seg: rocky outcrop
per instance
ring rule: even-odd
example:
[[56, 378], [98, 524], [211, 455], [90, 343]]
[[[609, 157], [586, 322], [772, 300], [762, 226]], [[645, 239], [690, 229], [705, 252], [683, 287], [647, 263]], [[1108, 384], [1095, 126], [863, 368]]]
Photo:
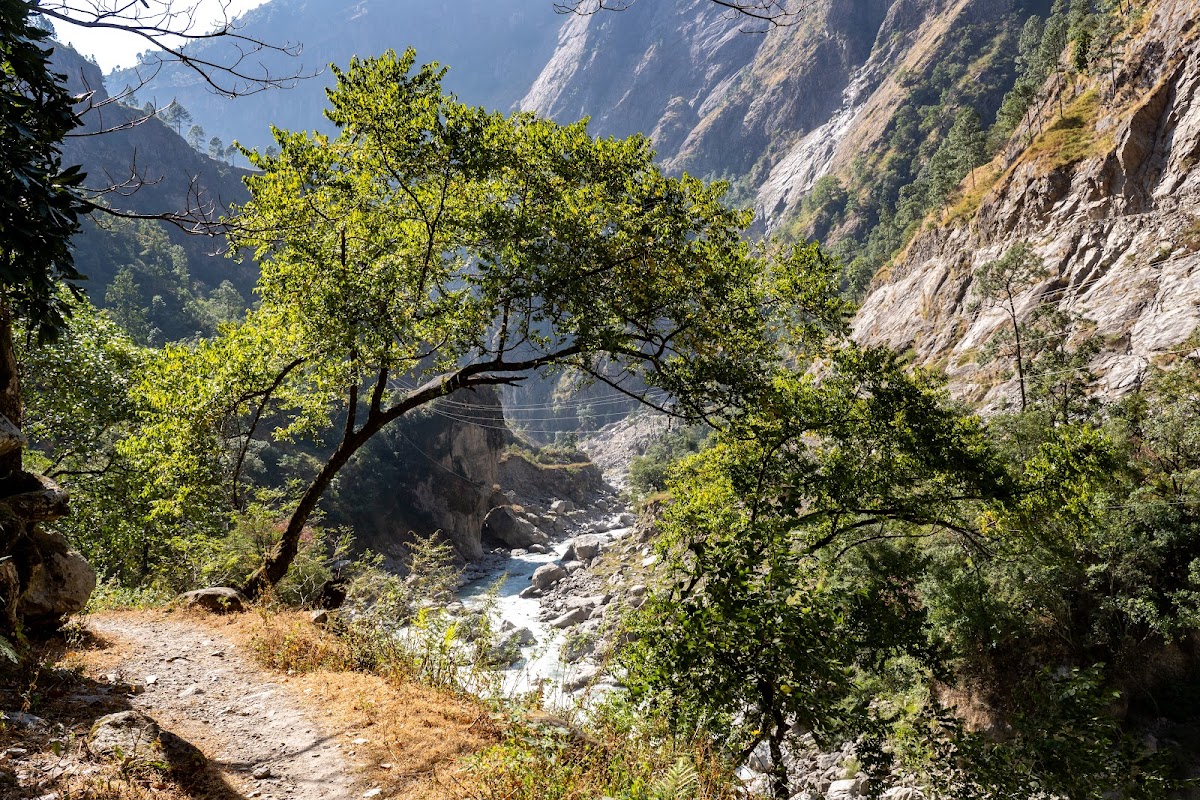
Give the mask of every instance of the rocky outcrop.
[[[20, 631], [32, 634], [43, 634], [57, 629], [70, 615], [83, 610], [96, 584], [96, 575], [83, 557], [72, 549], [62, 534], [42, 527], [68, 513], [68, 495], [61, 487], [44, 477], [19, 471], [0, 480], [0, 615], [0, 634], [7, 635]], [[24, 442], [6, 426], [0, 425], [8, 434], [1, 439]], [[19, 444], [8, 451], [19, 455]]]
[[1018, 243], [1029, 243], [1049, 268], [1047, 278], [1021, 294], [1018, 307], [1023, 313], [1044, 302], [1077, 316], [1077, 335], [1099, 336], [1104, 348], [1091, 367], [1101, 378], [1097, 390], [1116, 394], [1137, 385], [1150, 363], [1180, 355], [1200, 321], [1200, 120], [1200, 46], [1195, 5], [1189, 0], [1158, 0], [1145, 11], [1147, 22], [1115, 60], [1124, 66], [1114, 78], [1106, 74], [1068, 84], [1051, 79], [1049, 100], [1028, 116], [1009, 147], [987, 169], [996, 179], [975, 211], [964, 218], [931, 220], [894, 264], [879, 274], [854, 323], [856, 339], [910, 352], [916, 361], [946, 368], [957, 396], [993, 404], [1014, 396], [1015, 388], [978, 364], [975, 356], [1004, 321], [1001, 311], [977, 307], [973, 271]]

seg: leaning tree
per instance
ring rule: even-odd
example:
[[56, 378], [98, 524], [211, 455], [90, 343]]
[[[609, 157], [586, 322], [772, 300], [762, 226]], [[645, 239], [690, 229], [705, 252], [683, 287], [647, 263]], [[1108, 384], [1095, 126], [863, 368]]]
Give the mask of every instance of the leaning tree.
[[[525, 112], [507, 116], [465, 106], [443, 92], [437, 65], [417, 66], [411, 52], [355, 61], [337, 75], [327, 115], [339, 130], [338, 136], [275, 131], [277, 155], [247, 153], [258, 172], [245, 179], [252, 198], [231, 218], [233, 249], [254, 252], [261, 265], [258, 308], [215, 340], [166, 350], [156, 396], [159, 424], [149, 430], [174, 457], [158, 458], [165, 478], [175, 464], [194, 458], [198, 441], [230, 410], [246, 419], [248, 436], [269, 419], [277, 436], [320, 433], [337, 420], [336, 445], [296, 501], [278, 545], [244, 587], [252, 595], [281, 580], [296, 553], [303, 531], [326, 489], [355, 453], [388, 424], [453, 392], [514, 383], [547, 370], [566, 370], [646, 402], [665, 397], [674, 413], [692, 416], [719, 414], [766, 384], [782, 335], [838, 326], [845, 308], [834, 292], [833, 268], [812, 247], [769, 260], [742, 239], [751, 215], [724, 204], [725, 185], [663, 175], [645, 138], [601, 139], [589, 135], [585, 122], [561, 125]], [[220, 452], [220, 436], [210, 435], [209, 446]]]

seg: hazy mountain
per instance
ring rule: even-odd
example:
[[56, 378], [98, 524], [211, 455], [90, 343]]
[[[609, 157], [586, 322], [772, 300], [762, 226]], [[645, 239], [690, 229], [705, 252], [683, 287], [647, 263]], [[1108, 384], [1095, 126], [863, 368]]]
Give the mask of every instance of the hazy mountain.
[[[269, 51], [254, 56], [252, 70], [261, 69], [274, 76], [320, 73], [288, 90], [271, 90], [231, 100], [214, 93], [195, 73], [176, 64], [167, 64], [149, 85], [137, 91], [138, 100], [164, 106], [174, 99], [188, 109], [208, 135], [257, 147], [270, 145], [269, 125], [295, 130], [323, 127], [324, 90], [331, 82], [328, 64], [345, 66], [353, 56], [366, 57], [415, 46], [420, 62], [436, 61], [451, 68], [444, 84], [466, 102], [507, 111], [524, 95], [554, 50], [557, 32], [564, 20], [546, 0], [272, 0], [240, 18], [244, 33], [277, 45], [300, 44], [303, 51], [295, 58]], [[194, 53], [218, 61], [229, 59], [231, 44], [215, 39], [195, 47]], [[137, 85], [146, 67], [116, 71], [107, 77], [112, 90]]]

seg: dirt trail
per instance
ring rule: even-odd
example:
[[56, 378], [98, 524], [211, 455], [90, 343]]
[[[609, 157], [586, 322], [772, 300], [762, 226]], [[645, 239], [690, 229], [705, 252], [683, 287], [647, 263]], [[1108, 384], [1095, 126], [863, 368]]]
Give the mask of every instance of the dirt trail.
[[96, 615], [87, 618], [87, 627], [100, 636], [118, 643], [119, 661], [106, 669], [120, 681], [146, 687], [129, 704], [154, 718], [163, 729], [182, 737], [201, 750], [230, 785], [245, 797], [278, 800], [336, 800], [360, 796], [337, 738], [342, 733], [322, 727], [288, 687], [253, 663], [231, 639], [210, 627], [186, 617]]

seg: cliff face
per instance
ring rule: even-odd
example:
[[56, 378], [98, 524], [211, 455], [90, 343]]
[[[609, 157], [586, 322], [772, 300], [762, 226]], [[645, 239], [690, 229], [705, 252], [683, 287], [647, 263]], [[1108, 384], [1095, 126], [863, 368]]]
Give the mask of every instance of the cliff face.
[[[577, 17], [564, 23], [555, 53], [520, 105], [565, 121], [590, 114], [596, 131], [605, 135], [649, 134], [667, 170], [733, 179], [739, 201], [754, 204], [762, 226], [772, 230], [792, 216], [820, 176], [850, 169], [855, 159], [881, 147], [897, 111], [904, 105], [912, 83], [940, 68], [973, 26], [991, 26], [1003, 33], [1010, 19], [1020, 21], [1046, 4], [1033, 0], [819, 0], [784, 28], [753, 32], [744, 18], [734, 18], [709, 0], [674, 0], [653, 4], [635, 4], [624, 12]], [[988, 60], [986, 50], [977, 54], [972, 83], [997, 85], [994, 96], [981, 95], [984, 115], [995, 110], [1012, 67], [1012, 57]]]
[[1019, 295], [1018, 308], [1024, 315], [1040, 303], [1074, 315], [1076, 341], [1086, 335], [1099, 337], [1104, 349], [1091, 364], [1103, 391], [1120, 392], [1134, 386], [1150, 362], [1179, 354], [1200, 320], [1200, 140], [1200, 38], [1194, 0], [1160, 0], [1143, 11], [1111, 73], [1089, 79], [1051, 80], [1046, 103], [1030, 112], [1005, 152], [971, 179], [988, 187], [975, 207], [930, 221], [893, 265], [878, 275], [854, 323], [858, 340], [911, 351], [917, 361], [945, 367], [954, 392], [969, 399], [993, 402], [1013, 395], [1015, 384], [1002, 382], [976, 363], [976, 354], [1006, 320], [1002, 311], [978, 306], [973, 271], [1020, 243], [1028, 243], [1044, 260], [1048, 276]]

